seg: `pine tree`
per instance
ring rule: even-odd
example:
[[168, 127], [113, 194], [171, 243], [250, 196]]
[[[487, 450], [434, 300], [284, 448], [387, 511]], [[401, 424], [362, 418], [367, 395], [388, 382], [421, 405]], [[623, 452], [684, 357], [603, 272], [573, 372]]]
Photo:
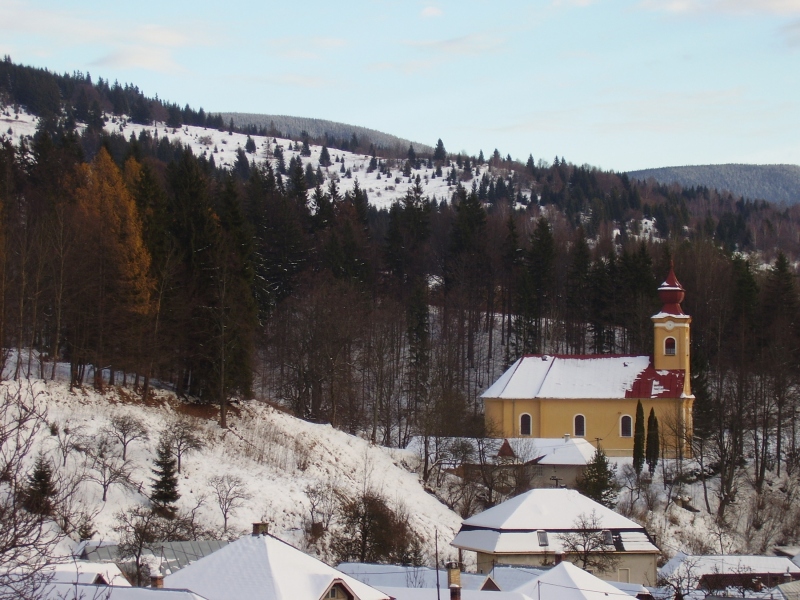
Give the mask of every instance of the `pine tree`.
[[605, 453], [599, 445], [593, 458], [587, 465], [584, 475], [577, 481], [577, 490], [584, 495], [610, 508], [614, 508], [616, 504], [617, 485], [615, 479], [615, 467], [611, 465]]
[[643, 407], [641, 401], [637, 401], [637, 405], [634, 429], [633, 462], [636, 474], [640, 476], [645, 460], [645, 429]]
[[171, 446], [167, 438], [163, 436], [159, 442], [152, 472], [155, 477], [152, 484], [152, 490], [150, 498], [156, 511], [166, 517], [175, 517], [176, 509], [174, 505], [180, 497], [178, 490], [177, 461], [173, 454]]
[[654, 474], [659, 458], [660, 450], [659, 429], [658, 420], [652, 407], [648, 419], [646, 442], [646, 451], [645, 458], [651, 475]]
[[252, 139], [248, 134], [247, 139], [245, 146], [245, 151], [248, 153], [252, 154], [256, 152], [256, 145], [253, 139]]

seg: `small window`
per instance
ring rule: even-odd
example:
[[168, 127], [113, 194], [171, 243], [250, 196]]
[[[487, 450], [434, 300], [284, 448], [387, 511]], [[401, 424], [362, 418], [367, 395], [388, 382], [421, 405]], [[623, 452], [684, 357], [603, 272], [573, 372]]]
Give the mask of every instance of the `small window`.
[[520, 436], [531, 436], [531, 416], [528, 414], [522, 414], [520, 417]]
[[620, 423], [620, 433], [621, 437], [632, 437], [632, 420], [631, 416], [627, 415], [622, 415]]
[[338, 598], [337, 589], [336, 587], [332, 587], [328, 592], [329, 593], [325, 596], [328, 598]]
[[675, 338], [669, 337], [665, 339], [664, 347], [665, 345], [665, 355], [670, 356], [674, 356], [676, 353], [676, 343]]
[[585, 424], [585, 419], [584, 415], [578, 415], [574, 416], [574, 433], [575, 437], [585, 437], [586, 433]]
[[539, 530], [537, 533], [539, 546], [548, 546], [548, 535], [546, 531]]
[[611, 531], [609, 530], [604, 530], [602, 531], [603, 539], [603, 544], [607, 546], [609, 546], [613, 545], [613, 536]]

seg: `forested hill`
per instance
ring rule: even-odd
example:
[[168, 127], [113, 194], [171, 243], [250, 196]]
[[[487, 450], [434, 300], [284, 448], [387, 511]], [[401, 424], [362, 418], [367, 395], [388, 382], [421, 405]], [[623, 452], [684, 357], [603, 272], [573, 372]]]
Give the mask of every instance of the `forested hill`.
[[722, 164], [656, 168], [628, 172], [630, 177], [642, 180], [652, 178], [662, 184], [677, 183], [685, 187], [703, 187], [714, 188], [721, 191], [729, 191], [736, 195], [751, 199], [761, 199], [777, 203], [795, 204], [800, 202], [800, 166], [787, 164], [769, 165], [734, 164]]
[[243, 129], [254, 128], [258, 130], [265, 130], [273, 135], [279, 135], [283, 137], [300, 138], [304, 135], [320, 140], [333, 138], [351, 141], [354, 135], [359, 140], [368, 140], [376, 146], [385, 149], [401, 149], [404, 153], [412, 143], [416, 151], [430, 154], [434, 149], [429, 146], [401, 138], [372, 129], [320, 119], [278, 115], [255, 114], [249, 113], [224, 112], [220, 114], [226, 123], [232, 121], [237, 128]]

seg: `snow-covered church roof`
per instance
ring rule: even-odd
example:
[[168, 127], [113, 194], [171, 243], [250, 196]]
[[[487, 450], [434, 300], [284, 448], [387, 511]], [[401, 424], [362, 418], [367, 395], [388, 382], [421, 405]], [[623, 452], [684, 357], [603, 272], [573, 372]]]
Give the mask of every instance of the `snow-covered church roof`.
[[270, 535], [248, 535], [164, 578], [164, 587], [190, 589], [210, 600], [240, 600], [245, 598], [263, 600], [320, 600], [334, 583], [340, 583], [350, 590], [357, 600], [389, 600], [387, 595], [337, 570]]
[[[581, 494], [575, 490], [551, 488], [543, 488], [529, 491], [465, 520], [451, 545], [467, 550], [499, 554], [542, 553], [564, 552], [562, 534], [578, 529], [579, 520], [594, 521], [598, 530], [612, 530], [614, 546], [617, 550], [629, 552], [659, 552], [642, 526]], [[547, 532], [544, 545], [539, 535], [540, 531]]]
[[685, 374], [683, 370], [654, 370], [649, 356], [599, 355], [528, 355], [519, 359], [490, 387], [481, 396], [486, 399], [523, 399], [540, 398], [563, 399], [583, 398], [600, 399], [638, 398], [679, 398], [683, 392]]

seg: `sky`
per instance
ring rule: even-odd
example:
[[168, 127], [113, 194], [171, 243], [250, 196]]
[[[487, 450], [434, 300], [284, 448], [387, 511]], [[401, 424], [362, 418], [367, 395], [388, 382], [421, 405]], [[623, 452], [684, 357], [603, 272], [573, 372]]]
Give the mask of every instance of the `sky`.
[[491, 153], [495, 149], [518, 160], [565, 158], [570, 162], [618, 171], [691, 164], [748, 163], [800, 163], [800, 0], [458, 0], [240, 1], [126, 0], [0, 0], [0, 53], [17, 62], [61, 72], [80, 72], [138, 86], [145, 94], [212, 112], [247, 112], [320, 118], [372, 128], [432, 146], [441, 137], [448, 152]]

